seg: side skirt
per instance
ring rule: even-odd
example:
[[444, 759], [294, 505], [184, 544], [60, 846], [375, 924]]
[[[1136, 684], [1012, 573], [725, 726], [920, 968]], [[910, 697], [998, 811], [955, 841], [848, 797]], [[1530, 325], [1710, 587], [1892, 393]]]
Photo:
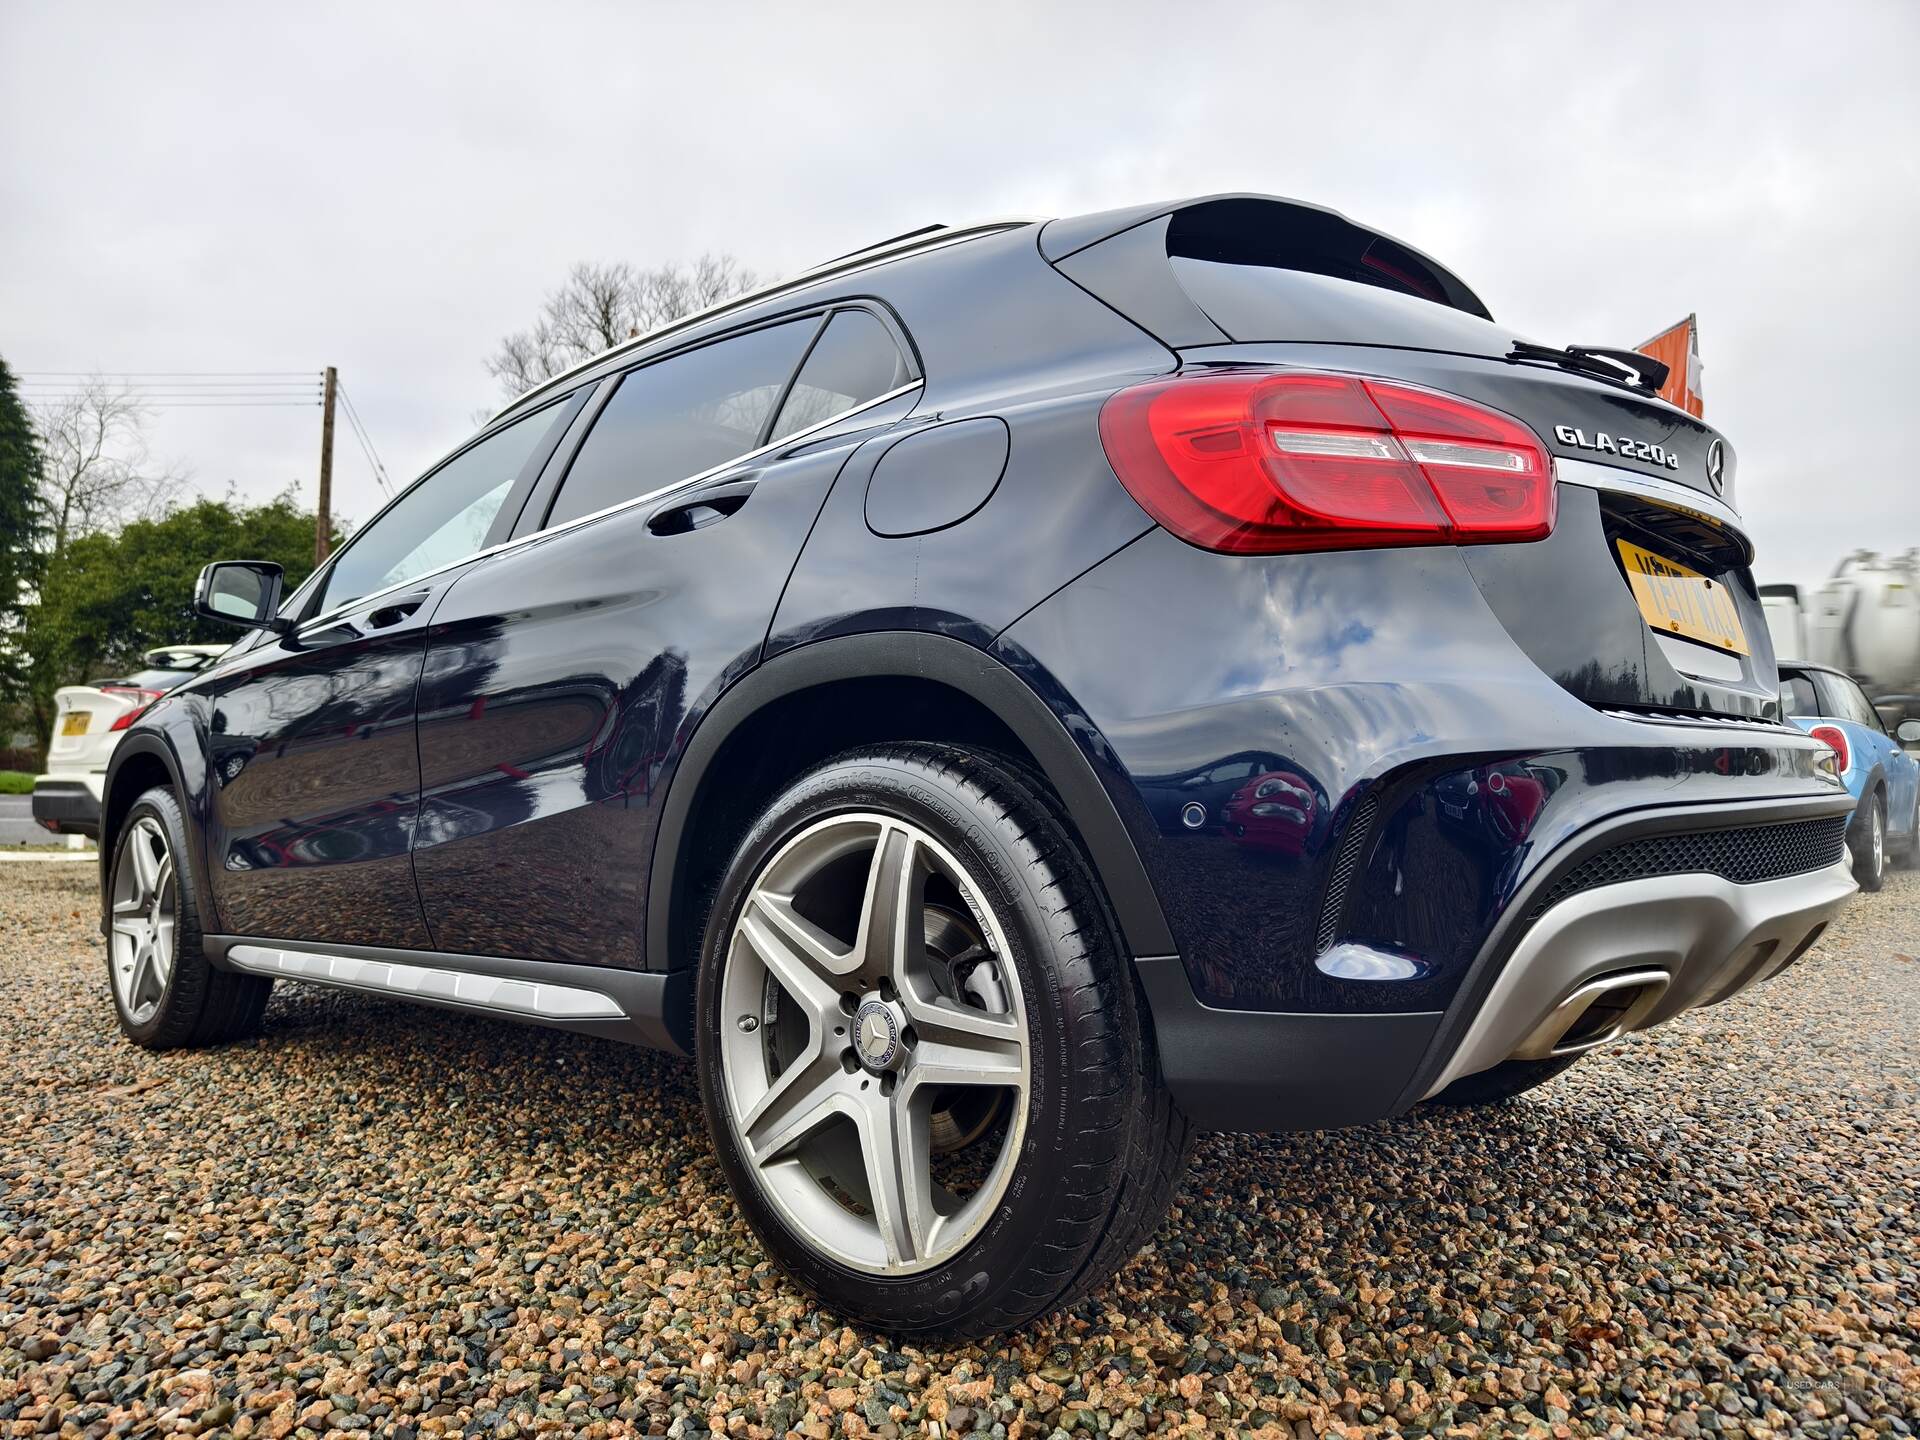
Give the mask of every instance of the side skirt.
[[220, 968], [282, 979], [289, 979], [595, 1035], [684, 1055], [664, 1019], [671, 994], [688, 977], [593, 966], [399, 949], [208, 934], [203, 942], [210, 961]]

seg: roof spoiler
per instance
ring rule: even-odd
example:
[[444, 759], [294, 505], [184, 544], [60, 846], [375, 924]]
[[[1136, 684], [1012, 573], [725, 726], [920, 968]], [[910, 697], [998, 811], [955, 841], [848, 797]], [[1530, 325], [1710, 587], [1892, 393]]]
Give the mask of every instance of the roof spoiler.
[[1377, 249], [1391, 251], [1394, 263], [1378, 265], [1384, 276], [1403, 283], [1416, 294], [1484, 319], [1493, 319], [1483, 301], [1458, 276], [1413, 247], [1385, 233], [1353, 222], [1338, 211], [1296, 200], [1254, 193], [1222, 193], [1169, 202], [1161, 202], [1051, 221], [1043, 228], [1038, 245], [1044, 257], [1056, 264], [1092, 246], [1152, 222], [1179, 217], [1183, 224], [1217, 226], [1226, 229], [1257, 226], [1267, 230], [1310, 229], [1322, 237], [1339, 236], [1358, 256]]

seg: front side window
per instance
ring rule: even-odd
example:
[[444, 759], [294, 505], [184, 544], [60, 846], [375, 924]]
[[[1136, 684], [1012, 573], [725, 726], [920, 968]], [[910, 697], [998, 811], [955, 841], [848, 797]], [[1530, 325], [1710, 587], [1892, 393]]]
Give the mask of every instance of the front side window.
[[330, 571], [319, 609], [328, 610], [464, 558], [481, 549], [505, 498], [554, 425], [561, 423], [570, 407], [552, 405], [471, 445], [411, 489], [349, 542]]
[[600, 414], [573, 461], [545, 522], [550, 527], [594, 513], [706, 471], [759, 447], [766, 422], [819, 324], [816, 316], [756, 330], [663, 359], [627, 374]]
[[906, 361], [886, 328], [872, 313], [850, 310], [836, 313], [801, 369], [769, 439], [779, 440], [898, 388], [911, 378]]

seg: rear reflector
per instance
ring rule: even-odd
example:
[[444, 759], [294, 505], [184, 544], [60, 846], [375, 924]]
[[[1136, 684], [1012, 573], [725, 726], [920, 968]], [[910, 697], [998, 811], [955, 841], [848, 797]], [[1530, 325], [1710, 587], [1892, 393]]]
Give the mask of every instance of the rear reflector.
[[1124, 389], [1105, 402], [1099, 421], [1103, 446], [1120, 480], [1148, 513], [1179, 537], [1202, 548], [1235, 553], [1273, 553], [1343, 548], [1539, 540], [1553, 530], [1555, 498], [1551, 457], [1531, 428], [1508, 415], [1447, 395], [1377, 380], [1314, 373], [1222, 370], [1179, 375]]
[[1834, 725], [1816, 725], [1809, 732], [1811, 737], [1824, 743], [1833, 750], [1839, 772], [1846, 772], [1850, 760], [1848, 743], [1844, 732]]

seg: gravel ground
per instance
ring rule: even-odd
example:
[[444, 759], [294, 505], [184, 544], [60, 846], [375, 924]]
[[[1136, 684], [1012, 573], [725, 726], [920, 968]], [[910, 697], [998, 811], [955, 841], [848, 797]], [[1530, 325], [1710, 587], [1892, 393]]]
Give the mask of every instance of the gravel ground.
[[900, 1348], [816, 1312], [774, 1272], [734, 1213], [708, 1149], [689, 1066], [611, 1044], [283, 985], [262, 1040], [222, 1051], [152, 1056], [120, 1041], [110, 1018], [86, 867], [13, 866], [0, 873], [0, 1048], [6, 1134], [0, 1150], [0, 1429], [10, 1433], [358, 1433], [853, 1435], [1251, 1430], [1267, 1434], [1909, 1434], [1920, 1411], [1920, 876], [1897, 873], [1882, 896], [1862, 896], [1822, 948], [1772, 986], [1594, 1058], [1530, 1098], [1495, 1111], [1422, 1114], [1356, 1131], [1281, 1138], [1209, 1137], [1158, 1241], [1097, 1299], [994, 1347]]

